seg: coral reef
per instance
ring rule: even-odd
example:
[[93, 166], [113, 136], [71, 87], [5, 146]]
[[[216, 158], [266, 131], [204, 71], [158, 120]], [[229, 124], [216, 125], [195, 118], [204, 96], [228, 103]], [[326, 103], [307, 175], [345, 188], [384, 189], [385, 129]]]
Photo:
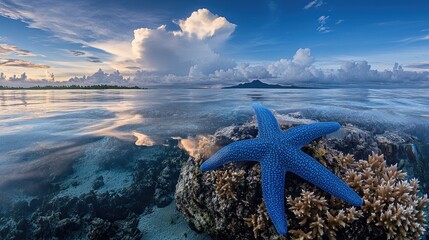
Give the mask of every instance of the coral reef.
[[[103, 177], [99, 175], [93, 183], [91, 191], [75, 197], [67, 196], [46, 195], [34, 198], [30, 201], [17, 201], [11, 209], [0, 213], [0, 239], [113, 239], [141, 239], [144, 234], [137, 228], [140, 215], [145, 212], [153, 205], [168, 205], [173, 199], [175, 186], [180, 170], [181, 164], [189, 157], [184, 151], [178, 148], [176, 142], [163, 147], [153, 160], [147, 160], [144, 155], [134, 163], [130, 170], [132, 174], [132, 183], [118, 190], [102, 191]], [[124, 168], [124, 164], [116, 167]], [[111, 171], [115, 164], [110, 165]]]
[[[418, 196], [418, 179], [404, 180], [406, 175], [394, 165], [387, 167], [383, 155], [377, 155], [373, 153], [367, 160], [362, 160], [358, 162], [345, 160], [341, 161], [343, 169], [350, 169], [342, 175], [345, 181], [363, 196], [365, 203], [361, 208], [350, 207], [336, 199], [328, 199], [316, 189], [309, 191], [303, 190], [300, 196], [293, 198], [289, 196], [287, 201], [291, 211], [299, 222], [299, 230], [290, 230], [294, 237], [298, 239], [315, 239], [327, 236], [333, 240], [342, 229], [360, 235], [359, 231], [365, 231], [364, 236], [377, 236], [382, 232], [386, 234], [387, 239], [419, 239], [425, 231], [425, 208], [428, 202], [427, 195]], [[366, 229], [359, 229], [357, 226], [367, 224]], [[307, 232], [300, 230], [306, 228]], [[349, 238], [351, 236], [343, 236]]]
[[[386, 148], [397, 149], [396, 155], [406, 156], [406, 148], [395, 148], [397, 142], [383, 142], [383, 147], [377, 138], [384, 134], [376, 135], [349, 125], [342, 129], [343, 134], [330, 139], [320, 138], [304, 147], [303, 151], [312, 156], [346, 182], [363, 197], [366, 204], [362, 207], [353, 207], [322, 191], [291, 173], [286, 176], [285, 192], [287, 199], [286, 210], [289, 220], [289, 231], [287, 237], [277, 235], [273, 225], [268, 217], [262, 197], [259, 165], [250, 163], [227, 164], [221, 169], [203, 174], [198, 168], [204, 160], [221, 147], [233, 141], [257, 137], [253, 123], [218, 130], [214, 135], [197, 137], [188, 141], [187, 146], [193, 145], [191, 156], [184, 165], [176, 189], [176, 200], [178, 209], [182, 212], [190, 226], [197, 231], [206, 232], [216, 239], [337, 239], [419, 239], [426, 230], [425, 209], [428, 203], [427, 196], [419, 192], [417, 179], [407, 177], [404, 171], [398, 169], [397, 165], [389, 165], [379, 149]], [[408, 167], [412, 166], [413, 159], [407, 157]], [[361, 147], [354, 146], [355, 142], [360, 142]], [[282, 125], [283, 130], [291, 125]], [[366, 148], [370, 142], [370, 153]], [[354, 155], [361, 156], [359, 162]], [[344, 144], [340, 151], [337, 147]], [[224, 176], [227, 180], [218, 180]], [[396, 161], [393, 156], [391, 162]], [[348, 143], [348, 148], [344, 147]]]

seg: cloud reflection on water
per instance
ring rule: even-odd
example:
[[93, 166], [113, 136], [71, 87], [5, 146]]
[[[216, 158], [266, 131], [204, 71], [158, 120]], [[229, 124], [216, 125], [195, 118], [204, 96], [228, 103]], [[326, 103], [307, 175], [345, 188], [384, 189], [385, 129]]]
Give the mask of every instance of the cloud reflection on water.
[[72, 171], [72, 165], [82, 154], [85, 147], [88, 143], [88, 141], [83, 141], [81, 142], [76, 142], [60, 143], [56, 145], [52, 144], [46, 145], [38, 143], [33, 144], [22, 150], [8, 153], [3, 155], [4, 161], [1, 162], [0, 173], [0, 189], [23, 191], [29, 195], [47, 191], [50, 187], [49, 185], [51, 181], [63, 175]]
[[133, 132], [133, 134], [137, 139], [135, 143], [136, 146], [151, 146], [155, 145], [155, 142], [148, 136], [144, 134], [136, 132]]
[[112, 137], [117, 138], [133, 147], [136, 136], [138, 145], [154, 145], [155, 143], [150, 137], [140, 131], [135, 131], [144, 121], [143, 115], [135, 112], [137, 101], [122, 101], [128, 92], [76, 91], [1, 91], [0, 122], [1, 129], [0, 134], [0, 194], [10, 194], [10, 192], [24, 192], [28, 194], [42, 193], [51, 189], [50, 182], [73, 171], [73, 164], [79, 160], [85, 153], [90, 144], [106, 137]]

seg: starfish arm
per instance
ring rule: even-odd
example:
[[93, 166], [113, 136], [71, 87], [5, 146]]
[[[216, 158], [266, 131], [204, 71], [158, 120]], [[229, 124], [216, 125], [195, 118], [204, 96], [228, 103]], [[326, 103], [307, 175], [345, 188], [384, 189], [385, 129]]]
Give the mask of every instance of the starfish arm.
[[308, 155], [301, 151], [296, 151], [294, 154], [294, 160], [287, 165], [288, 170], [294, 173], [318, 187], [336, 197], [339, 198], [348, 203], [355, 206], [361, 206], [363, 202], [360, 196], [355, 192], [345, 183], [341, 180], [335, 175], [314, 159]]
[[287, 130], [282, 133], [285, 138], [287, 142], [295, 146], [301, 147], [307, 144], [311, 141], [317, 138], [333, 132], [337, 131], [340, 127], [339, 123], [335, 122], [323, 122], [319, 123], [315, 123], [306, 125], [302, 125], [297, 127], [291, 128]]
[[243, 140], [232, 143], [224, 147], [217, 152], [204, 162], [200, 167], [201, 170], [204, 171], [215, 169], [221, 166], [226, 163], [232, 162], [245, 161], [258, 161], [261, 159], [267, 148], [267, 145], [257, 139], [246, 139], [248, 140]]
[[268, 214], [276, 229], [278, 234], [283, 235], [287, 234], [287, 224], [285, 208], [284, 204], [285, 178], [285, 172], [284, 168], [279, 167], [272, 163], [278, 159], [265, 159], [268, 161], [261, 161], [262, 187], [263, 198], [265, 203]]
[[275, 136], [279, 131], [280, 133], [280, 128], [277, 121], [271, 111], [262, 105], [258, 103], [251, 104], [256, 114], [257, 119], [258, 123], [258, 136], [262, 138], [269, 138]]

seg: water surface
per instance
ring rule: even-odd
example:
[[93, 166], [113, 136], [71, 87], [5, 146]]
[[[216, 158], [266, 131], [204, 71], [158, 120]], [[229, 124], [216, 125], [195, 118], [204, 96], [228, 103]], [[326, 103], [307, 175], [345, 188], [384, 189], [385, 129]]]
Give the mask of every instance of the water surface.
[[35, 182], [68, 174], [72, 171], [73, 165], [88, 149], [106, 148], [106, 144], [95, 144], [106, 138], [118, 139], [117, 151], [138, 145], [151, 145], [162, 144], [171, 137], [184, 137], [212, 133], [218, 128], [253, 120], [252, 102], [260, 102], [281, 114], [296, 112], [301, 113], [304, 117], [322, 121], [338, 121], [342, 123], [352, 123], [363, 128], [394, 131], [401, 130], [415, 135], [425, 144], [429, 138], [429, 96], [427, 89], [258, 89], [151, 89], [145, 90], [0, 90], [0, 192], [8, 189], [33, 188]]

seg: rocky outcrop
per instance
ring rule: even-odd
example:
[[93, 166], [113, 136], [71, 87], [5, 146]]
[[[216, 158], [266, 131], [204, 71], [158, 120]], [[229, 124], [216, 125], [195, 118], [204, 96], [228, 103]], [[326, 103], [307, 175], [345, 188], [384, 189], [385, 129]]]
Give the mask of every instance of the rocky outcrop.
[[[346, 124], [333, 138], [321, 138], [304, 147], [303, 151], [312, 156], [354, 188], [369, 206], [365, 208], [354, 208], [320, 190], [291, 173], [286, 175], [286, 211], [289, 221], [289, 229], [288, 238], [298, 239], [337, 238], [351, 239], [380, 238], [414, 239], [424, 232], [425, 223], [423, 211], [427, 204], [427, 197], [420, 194], [415, 180], [407, 181], [402, 171], [395, 167], [387, 167], [392, 163], [399, 163], [398, 156], [403, 157], [402, 167], [413, 170], [414, 162], [418, 155], [409, 156], [407, 145], [413, 144], [417, 140], [406, 134], [386, 132], [378, 135]], [[178, 209], [182, 212], [190, 226], [197, 231], [208, 233], [216, 239], [286, 239], [277, 234], [267, 214], [262, 197], [259, 165], [250, 163], [227, 164], [221, 169], [204, 173], [199, 170], [201, 163], [217, 150], [234, 141], [256, 137], [258, 131], [252, 123], [218, 130], [214, 135], [194, 137], [183, 144], [189, 148], [191, 156], [182, 168], [176, 190], [176, 201]], [[408, 206], [414, 209], [407, 220], [407, 227], [402, 223], [384, 223], [387, 215], [394, 211], [399, 212]], [[372, 204], [378, 204], [377, 198], [385, 199], [386, 190], [377, 190], [377, 187], [388, 188], [402, 196], [402, 200], [392, 199], [385, 201], [377, 210], [377, 215], [373, 216]], [[377, 180], [368, 178], [372, 171], [380, 176]], [[393, 149], [384, 157], [379, 155], [386, 149]], [[379, 181], [374, 189], [370, 190], [371, 181]], [[352, 179], [354, 173], [360, 176], [360, 180]], [[282, 125], [283, 130], [292, 125]]]

